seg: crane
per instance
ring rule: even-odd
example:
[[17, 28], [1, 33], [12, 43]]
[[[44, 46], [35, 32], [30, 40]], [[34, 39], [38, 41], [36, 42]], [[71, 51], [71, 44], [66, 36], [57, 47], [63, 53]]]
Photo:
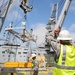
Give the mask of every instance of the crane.
[[[13, 0], [8, 0], [4, 5], [4, 6], [1, 6], [0, 8], [0, 33], [2, 28], [6, 17], [10, 6], [11, 5]], [[2, 7], [4, 8], [1, 9], [1, 7]]]
[[[71, 3], [71, 4], [72, 0], [65, 0], [65, 3], [64, 5], [63, 8], [59, 17], [57, 21], [57, 16], [56, 15], [58, 14], [58, 6], [57, 5], [55, 6], [55, 3], [54, 6], [57, 8], [55, 9], [53, 7], [52, 12], [48, 23], [46, 28], [48, 30], [48, 33], [46, 34], [46, 37], [47, 37], [47, 35], [49, 35], [50, 32], [52, 32], [54, 29], [59, 28], [61, 29], [62, 28], [62, 26], [65, 19]], [[47, 50], [50, 50], [51, 52], [52, 49], [49, 41], [47, 40], [47, 38], [46, 38], [46, 44], [45, 46]], [[52, 15], [54, 13], [54, 11], [57, 13], [55, 15], [56, 17], [52, 17]], [[56, 22], [54, 23], [54, 21]], [[56, 10], [56, 11], [55, 10]], [[55, 19], [55, 20], [54, 20]], [[53, 21], [52, 21], [53, 20]]]
[[[8, 0], [4, 5], [0, 6], [0, 33], [1, 31], [2, 28], [6, 17], [10, 6], [13, 2], [13, 0]], [[20, 5], [20, 6], [24, 12], [25, 14], [25, 18], [26, 20], [26, 15], [28, 11], [29, 13], [32, 9], [33, 8], [32, 5], [28, 6], [28, 2], [30, 1], [27, 0], [21, 0]], [[3, 7], [3, 8], [2, 9], [2, 7]]]
[[[26, 43], [24, 42], [28, 43], [28, 46], [29, 50], [28, 48], [29, 52], [28, 50], [27, 60], [30, 56], [31, 51], [30, 48], [30, 44], [29, 46], [30, 42], [31, 41], [36, 42], [36, 37], [35, 40], [32, 34], [33, 30], [32, 28], [30, 31], [30, 33], [26, 28], [26, 22], [22, 22], [22, 26], [20, 27], [12, 27], [12, 23], [13, 25], [12, 21], [9, 26], [10, 27], [5, 28], [5, 31], [7, 31], [12, 34], [19, 39], [24, 43]], [[29, 13], [32, 9], [32, 5], [30, 6], [28, 5], [29, 1], [30, 0], [21, 0], [20, 4], [20, 8], [23, 10], [25, 15], [24, 16], [26, 20], [26, 15], [28, 11]], [[20, 30], [18, 29], [22, 29], [22, 33], [17, 32], [16, 30]]]

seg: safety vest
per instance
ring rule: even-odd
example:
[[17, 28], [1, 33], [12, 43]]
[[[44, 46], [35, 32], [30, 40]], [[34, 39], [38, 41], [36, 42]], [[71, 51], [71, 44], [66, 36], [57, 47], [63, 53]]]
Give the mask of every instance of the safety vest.
[[71, 45], [61, 45], [61, 49], [59, 59], [58, 57], [58, 62], [53, 65], [55, 66], [54, 69], [53, 75], [75, 75], [75, 48]]

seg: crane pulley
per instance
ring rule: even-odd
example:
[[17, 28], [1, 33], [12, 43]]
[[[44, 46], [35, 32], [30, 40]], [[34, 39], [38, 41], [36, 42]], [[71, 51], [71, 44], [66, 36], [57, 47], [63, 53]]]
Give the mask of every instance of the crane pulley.
[[20, 6], [24, 12], [25, 16], [25, 20], [26, 19], [26, 15], [28, 11], [29, 12], [32, 10], [33, 6], [32, 5], [28, 6], [28, 0], [22, 0], [20, 4]]

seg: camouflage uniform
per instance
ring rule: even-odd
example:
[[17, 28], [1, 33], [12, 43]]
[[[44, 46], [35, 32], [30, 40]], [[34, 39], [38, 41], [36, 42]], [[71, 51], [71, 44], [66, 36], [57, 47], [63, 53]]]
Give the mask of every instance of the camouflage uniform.
[[33, 67], [32, 65], [33, 75], [38, 75], [39, 63], [37, 59], [36, 59], [32, 61]]
[[58, 58], [60, 54], [60, 48], [61, 44], [54, 38], [55, 34], [54, 36], [54, 32], [50, 32], [49, 36], [48, 34], [47, 36], [47, 40], [51, 46], [52, 48], [55, 52], [55, 60], [57, 61], [56, 57], [57, 58]]

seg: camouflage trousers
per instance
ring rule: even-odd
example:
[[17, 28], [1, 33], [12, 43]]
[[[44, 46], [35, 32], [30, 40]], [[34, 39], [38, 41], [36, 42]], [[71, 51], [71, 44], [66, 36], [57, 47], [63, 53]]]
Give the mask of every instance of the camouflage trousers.
[[33, 71], [29, 74], [32, 75], [38, 75], [38, 70], [34, 70], [36, 71]]

